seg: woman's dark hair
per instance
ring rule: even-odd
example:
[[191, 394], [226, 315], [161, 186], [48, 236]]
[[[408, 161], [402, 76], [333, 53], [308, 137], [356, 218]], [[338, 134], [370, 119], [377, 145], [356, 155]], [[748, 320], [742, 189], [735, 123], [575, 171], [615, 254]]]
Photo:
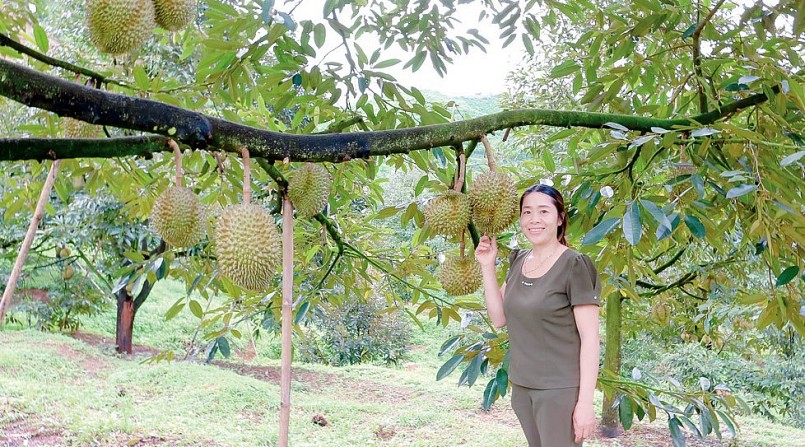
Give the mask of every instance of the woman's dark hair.
[[551, 186], [543, 184], [538, 184], [530, 187], [524, 191], [520, 198], [520, 212], [522, 213], [523, 202], [525, 197], [529, 194], [534, 193], [541, 193], [550, 197], [561, 218], [561, 222], [557, 229], [557, 240], [563, 245], [567, 246], [566, 233], [569, 222], [563, 198], [560, 192]]

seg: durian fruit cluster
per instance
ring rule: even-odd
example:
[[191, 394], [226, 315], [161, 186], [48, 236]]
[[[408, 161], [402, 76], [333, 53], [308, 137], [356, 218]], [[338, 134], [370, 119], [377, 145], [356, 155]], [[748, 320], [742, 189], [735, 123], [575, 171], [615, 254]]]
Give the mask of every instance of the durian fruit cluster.
[[[423, 212], [426, 222], [436, 233], [448, 236], [462, 235], [469, 223], [473, 222], [480, 233], [496, 234], [508, 227], [514, 221], [518, 207], [518, 202], [515, 181], [504, 173], [493, 170], [479, 176], [471, 183], [467, 195], [452, 189], [428, 201]], [[438, 277], [443, 289], [450, 295], [459, 296], [475, 292], [482, 283], [482, 278], [480, 266], [473, 256], [463, 254], [463, 247], [460, 255], [448, 257], [442, 265]]]
[[91, 41], [101, 52], [112, 54], [122, 54], [134, 51], [142, 47], [152, 35], [156, 25], [170, 31], [177, 31], [192, 21], [196, 15], [196, 9], [195, 0], [87, 0], [86, 6], [87, 22]]

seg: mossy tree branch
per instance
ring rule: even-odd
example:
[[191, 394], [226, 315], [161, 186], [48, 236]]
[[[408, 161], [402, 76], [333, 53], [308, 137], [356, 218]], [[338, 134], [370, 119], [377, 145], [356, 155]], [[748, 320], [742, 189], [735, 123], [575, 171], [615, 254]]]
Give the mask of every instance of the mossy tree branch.
[[[91, 123], [158, 134], [197, 149], [215, 148], [236, 153], [242, 147], [248, 147], [253, 156], [273, 160], [345, 162], [351, 159], [396, 154], [458, 144], [462, 142], [476, 140], [487, 133], [512, 127], [534, 125], [599, 128], [612, 121], [633, 130], [649, 132], [653, 126], [669, 129], [679, 126], [687, 127], [712, 123], [740, 110], [767, 101], [766, 94], [760, 93], [692, 118], [663, 119], [617, 114], [534, 109], [512, 110], [463, 121], [396, 130], [332, 134], [298, 135], [268, 131], [224, 120], [160, 102], [101, 91], [51, 76], [4, 60], [0, 60], [0, 95], [29, 106]], [[78, 146], [85, 142], [76, 140], [69, 144], [68, 139], [33, 139], [0, 139], [0, 160], [15, 160], [53, 158], [69, 158], [62, 147], [67, 144], [72, 149], [71, 158], [83, 156]], [[154, 151], [154, 141], [146, 139], [141, 147], [130, 142], [125, 153], [121, 152], [118, 137], [92, 142], [93, 156], [112, 158], [124, 155], [146, 155]], [[53, 153], [42, 150], [47, 145]], [[170, 150], [165, 144], [162, 150]]]

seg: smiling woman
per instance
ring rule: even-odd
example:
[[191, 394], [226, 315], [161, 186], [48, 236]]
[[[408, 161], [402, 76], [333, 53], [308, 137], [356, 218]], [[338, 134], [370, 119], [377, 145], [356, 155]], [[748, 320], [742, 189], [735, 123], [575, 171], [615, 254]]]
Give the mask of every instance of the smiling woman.
[[496, 238], [482, 237], [475, 253], [483, 271], [485, 298], [490, 319], [498, 327], [507, 326], [510, 340], [510, 378], [512, 385], [512, 406], [519, 420], [530, 447], [548, 446], [563, 447], [577, 446], [595, 433], [596, 419], [593, 409], [593, 395], [598, 372], [599, 345], [598, 334], [598, 314], [601, 286], [597, 271], [590, 258], [567, 247], [565, 236], [568, 220], [561, 193], [549, 185], [535, 185], [524, 192], [520, 200], [520, 228], [531, 245], [531, 250], [513, 250], [509, 257], [509, 270], [504, 283], [499, 289], [495, 272]]

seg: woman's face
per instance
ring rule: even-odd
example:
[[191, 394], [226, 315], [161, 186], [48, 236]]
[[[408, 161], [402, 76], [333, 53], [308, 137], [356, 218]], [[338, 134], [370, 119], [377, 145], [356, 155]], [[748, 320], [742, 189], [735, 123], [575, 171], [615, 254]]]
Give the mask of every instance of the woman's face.
[[537, 192], [528, 194], [524, 197], [522, 210], [520, 216], [520, 225], [523, 233], [532, 245], [541, 245], [551, 243], [557, 241], [557, 231], [558, 227], [562, 222], [562, 218], [552, 200], [548, 195]]

